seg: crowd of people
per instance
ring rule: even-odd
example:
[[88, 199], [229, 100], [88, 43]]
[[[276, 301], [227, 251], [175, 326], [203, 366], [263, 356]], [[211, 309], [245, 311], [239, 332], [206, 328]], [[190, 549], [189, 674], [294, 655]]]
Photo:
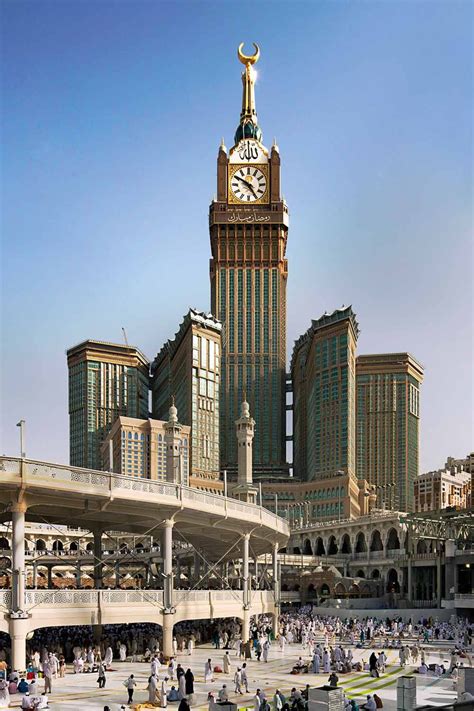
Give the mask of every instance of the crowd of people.
[[[174, 629], [173, 656], [166, 659], [162, 649], [161, 627], [151, 624], [102, 626], [98, 639], [92, 627], [62, 627], [37, 630], [27, 644], [27, 672], [8, 669], [8, 648], [0, 645], [0, 707], [7, 706], [11, 694], [22, 693], [21, 709], [48, 709], [48, 697], [52, 694], [54, 680], [67, 674], [97, 674], [98, 689], [106, 688], [108, 673], [125, 661], [150, 665], [146, 688], [149, 703], [164, 707], [176, 701], [179, 711], [188, 711], [196, 702], [194, 671], [183, 659], [192, 654], [197, 644], [212, 643], [218, 662], [209, 655], [202, 673], [206, 688], [216, 683], [217, 675], [226, 680], [221, 687], [208, 692], [209, 711], [215, 711], [216, 703], [228, 700], [230, 695], [251, 694], [248, 667], [250, 660], [266, 663], [277, 655], [282, 659], [286, 659], [288, 646], [301, 645], [302, 655], [287, 668], [292, 675], [304, 674], [324, 675], [323, 680], [331, 687], [338, 687], [341, 675], [365, 671], [375, 678], [386, 672], [388, 650], [397, 650], [400, 668], [408, 665], [420, 674], [450, 675], [455, 688], [459, 666], [472, 664], [471, 650], [474, 632], [474, 624], [456, 617], [449, 622], [427, 619], [414, 622], [395, 617], [380, 620], [371, 617], [349, 618], [314, 615], [310, 606], [284, 612], [280, 618], [278, 631], [275, 638], [270, 619], [264, 616], [252, 621], [248, 635], [243, 635], [239, 622], [233, 618], [214, 623], [190, 621], [177, 624]], [[267, 711], [272, 705], [275, 711], [305, 711], [310, 684], [301, 689], [294, 686], [286, 696], [278, 688], [269, 702], [263, 689], [257, 688], [253, 700], [254, 711]], [[426, 662], [426, 649], [450, 642], [450, 665]], [[132, 704], [137, 684], [136, 675], [132, 673], [123, 681], [127, 695], [127, 704]], [[383, 705], [382, 700], [374, 694], [369, 696], [363, 708], [373, 711]], [[354, 699], [345, 699], [345, 711], [356, 711], [358, 706]], [[355, 659], [356, 649], [362, 650]]]

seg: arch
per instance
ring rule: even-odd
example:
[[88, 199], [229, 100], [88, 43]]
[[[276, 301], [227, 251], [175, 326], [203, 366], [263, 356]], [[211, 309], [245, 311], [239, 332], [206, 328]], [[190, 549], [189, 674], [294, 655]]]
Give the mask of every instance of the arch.
[[305, 555], [312, 555], [312, 550], [311, 543], [309, 539], [306, 539], [304, 543], [304, 547], [303, 552]]
[[337, 555], [338, 551], [338, 546], [336, 541], [336, 537], [333, 535], [329, 538], [328, 547], [328, 555]]
[[367, 545], [365, 536], [364, 532], [360, 531], [357, 535], [356, 540], [355, 552], [360, 553], [367, 552]]
[[301, 552], [300, 547], [296, 546], [294, 546], [293, 549], [293, 554], [299, 554], [297, 555], [301, 554]]
[[79, 546], [77, 542], [76, 541], [72, 541], [69, 546], [69, 550], [72, 551], [77, 551], [79, 550]]
[[340, 552], [344, 554], [351, 554], [352, 552], [352, 547], [349, 534], [345, 533], [342, 538], [341, 547]]
[[308, 584], [307, 593], [308, 598], [314, 598], [316, 595], [316, 589], [313, 583]]
[[346, 595], [347, 593], [346, 589], [343, 583], [342, 582], [338, 582], [335, 586], [334, 591], [334, 595], [337, 597], [341, 597]]
[[356, 583], [352, 583], [350, 588], [349, 590], [349, 594], [352, 596], [358, 596], [360, 595], [360, 591], [359, 587]]
[[427, 549], [427, 544], [425, 539], [419, 539], [417, 542], [416, 549], [416, 553], [419, 554], [425, 554], [429, 551]]
[[400, 592], [400, 585], [398, 579], [398, 573], [394, 568], [390, 568], [387, 574], [387, 592], [391, 592], [398, 593]]
[[36, 540], [35, 549], [38, 551], [45, 551], [46, 549], [46, 544], [44, 540], [40, 538]]
[[63, 551], [63, 543], [59, 540], [55, 540], [54, 542], [53, 540], [52, 550], [56, 552]]
[[365, 573], [363, 569], [359, 569], [356, 574], [356, 577], [361, 578], [365, 578]]
[[394, 550], [400, 548], [400, 543], [398, 533], [396, 529], [392, 527], [388, 532], [387, 541], [387, 550]]
[[329, 597], [330, 595], [330, 589], [328, 584], [327, 583], [323, 583], [321, 586], [320, 591], [320, 595], [324, 597]]
[[371, 593], [371, 588], [369, 584], [367, 583], [366, 583], [362, 585], [360, 590], [361, 594], [361, 596], [370, 597]]
[[316, 540], [315, 549], [315, 555], [321, 556], [326, 554], [324, 543], [322, 538], [320, 537], [319, 536]]
[[0, 550], [9, 550], [10, 548], [9, 542], [5, 537], [1, 537], [0, 540]]
[[378, 529], [375, 529], [372, 534], [370, 547], [370, 551], [374, 552], [377, 551], [382, 551], [383, 549], [383, 544], [380, 532]]
[[93, 552], [94, 550], [94, 546], [93, 542], [88, 542], [86, 546], [86, 551], [89, 552]]
[[380, 572], [378, 569], [374, 569], [371, 574], [372, 579], [374, 579], [376, 580], [380, 578]]
[[293, 591], [298, 592], [300, 591], [300, 586], [299, 584], [295, 584], [293, 587]]
[[142, 543], [139, 543], [135, 546], [135, 550], [143, 550], [144, 548], [143, 544]]
[[284, 582], [281, 586], [281, 591], [283, 592], [287, 592], [288, 590], [288, 585], [285, 583]]

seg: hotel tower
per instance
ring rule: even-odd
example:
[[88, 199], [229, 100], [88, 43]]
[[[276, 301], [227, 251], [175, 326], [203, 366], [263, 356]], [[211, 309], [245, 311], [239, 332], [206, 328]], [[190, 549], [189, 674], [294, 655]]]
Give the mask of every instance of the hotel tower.
[[223, 324], [220, 407], [220, 441], [221, 467], [235, 472], [237, 463], [237, 442], [235, 436], [235, 422], [239, 416], [240, 403], [246, 398], [256, 422], [254, 445], [254, 474], [268, 478], [286, 473], [286, 402], [285, 389], [287, 261], [285, 256], [288, 228], [288, 208], [281, 196], [280, 181], [280, 153], [275, 143], [269, 151], [263, 144], [262, 132], [258, 124], [255, 101], [255, 63], [259, 60], [260, 49], [255, 45], [255, 54], [248, 56], [242, 53], [242, 44], [238, 51], [239, 60], [244, 65], [242, 109], [232, 148], [228, 151], [222, 141], [217, 160], [217, 195], [210, 206], [209, 219], [212, 257], [210, 261], [211, 311]]

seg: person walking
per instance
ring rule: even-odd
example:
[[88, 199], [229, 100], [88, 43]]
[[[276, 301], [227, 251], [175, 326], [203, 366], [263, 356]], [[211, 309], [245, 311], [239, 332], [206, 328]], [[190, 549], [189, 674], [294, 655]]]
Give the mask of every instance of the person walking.
[[240, 667], [237, 667], [236, 671], [234, 675], [235, 691], [235, 693], [241, 694], [243, 693], [241, 688], [242, 680], [242, 671]]
[[43, 672], [45, 684], [44, 689], [45, 694], [52, 694], [52, 682], [53, 670], [51, 664], [49, 660], [43, 662]]
[[105, 668], [103, 663], [99, 664], [97, 684], [98, 682], [98, 688], [101, 689], [105, 688], [106, 682]]
[[128, 678], [124, 683], [127, 689], [128, 695], [128, 700], [127, 702], [129, 706], [133, 701], [134, 690], [137, 684], [132, 673]]
[[227, 650], [223, 658], [223, 672], [226, 674], [230, 674], [231, 667], [231, 663], [230, 656], [228, 651]]
[[191, 669], [189, 667], [185, 673], [185, 686], [186, 696], [188, 700], [189, 705], [192, 705], [194, 700], [194, 676]]
[[205, 683], [209, 683], [213, 682], [213, 677], [212, 662], [210, 658], [209, 658], [205, 664], [204, 673], [204, 681]]
[[248, 684], [247, 668], [247, 664], [244, 662], [242, 666], [241, 672], [242, 678], [242, 683], [245, 689], [245, 693], [249, 693]]

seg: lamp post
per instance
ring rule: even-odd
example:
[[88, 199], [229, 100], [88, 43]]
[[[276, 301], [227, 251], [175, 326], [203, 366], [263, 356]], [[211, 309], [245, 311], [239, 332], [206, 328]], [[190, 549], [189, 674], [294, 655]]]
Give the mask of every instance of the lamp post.
[[26, 420], [22, 419], [15, 425], [20, 428], [20, 456], [22, 459], [26, 458], [25, 443], [25, 428]]

